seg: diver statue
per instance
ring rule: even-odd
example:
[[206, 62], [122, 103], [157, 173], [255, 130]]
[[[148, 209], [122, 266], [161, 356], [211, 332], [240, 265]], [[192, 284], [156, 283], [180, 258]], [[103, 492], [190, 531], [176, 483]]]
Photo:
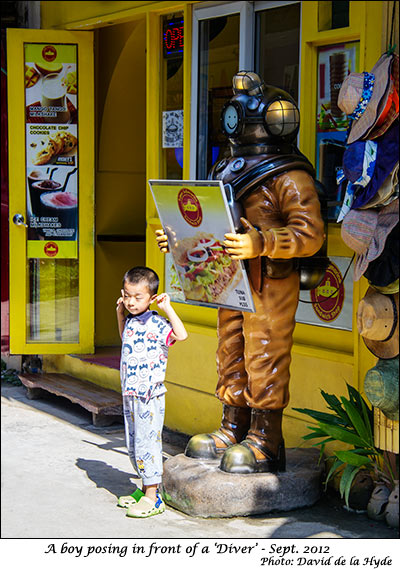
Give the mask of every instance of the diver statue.
[[[233, 78], [233, 97], [224, 105], [221, 115], [221, 129], [229, 139], [231, 156], [218, 161], [211, 169], [209, 179], [220, 180], [229, 191], [234, 207], [234, 218], [241, 229], [225, 236], [224, 246], [233, 259], [245, 261], [255, 307], [255, 313], [219, 308], [217, 361], [218, 381], [215, 394], [223, 405], [221, 425], [215, 432], [191, 436], [185, 451], [185, 456], [201, 459], [220, 459], [220, 469], [229, 473], [259, 473], [284, 471], [286, 466], [282, 422], [283, 411], [289, 402], [289, 370], [299, 290], [315, 288], [322, 280], [329, 261], [326, 256], [326, 225], [321, 214], [321, 190], [312, 165], [298, 149], [295, 143], [299, 128], [299, 111], [293, 98], [283, 90], [265, 84], [255, 72], [241, 70]], [[164, 230], [158, 230], [156, 239], [161, 252], [168, 252], [168, 240]]]

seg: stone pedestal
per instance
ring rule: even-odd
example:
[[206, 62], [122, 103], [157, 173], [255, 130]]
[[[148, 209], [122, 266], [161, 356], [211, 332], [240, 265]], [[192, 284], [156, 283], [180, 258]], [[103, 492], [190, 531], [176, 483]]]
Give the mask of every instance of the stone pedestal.
[[164, 464], [162, 494], [167, 504], [191, 516], [213, 518], [243, 516], [260, 514], [276, 511], [286, 511], [313, 505], [319, 499], [321, 492], [321, 482], [323, 471], [323, 463], [318, 464], [319, 451], [315, 449], [295, 449], [286, 449], [287, 470], [281, 473], [249, 474], [242, 475], [225, 473], [219, 469], [219, 460], [202, 460], [190, 458], [182, 454], [169, 458]]

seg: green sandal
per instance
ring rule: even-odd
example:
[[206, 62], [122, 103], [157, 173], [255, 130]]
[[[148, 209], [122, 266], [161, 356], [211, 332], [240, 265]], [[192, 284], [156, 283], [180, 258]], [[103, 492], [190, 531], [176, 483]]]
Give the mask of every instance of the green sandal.
[[165, 510], [165, 505], [163, 501], [159, 495], [155, 504], [149, 497], [143, 496], [137, 503], [133, 504], [129, 507], [127, 511], [126, 516], [136, 518], [145, 518], [159, 514], [163, 513]]
[[124, 508], [127, 508], [134, 504], [136, 504], [144, 495], [143, 491], [141, 489], [137, 488], [136, 489], [131, 495], [119, 497], [117, 505]]

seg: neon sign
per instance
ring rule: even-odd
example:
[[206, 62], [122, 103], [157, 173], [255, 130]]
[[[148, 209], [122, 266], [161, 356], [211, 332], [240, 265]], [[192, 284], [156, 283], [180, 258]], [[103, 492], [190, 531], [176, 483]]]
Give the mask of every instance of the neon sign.
[[168, 58], [178, 57], [183, 54], [184, 40], [184, 24], [183, 19], [179, 19], [175, 20], [165, 20], [163, 28], [163, 47], [164, 57], [170, 59]]

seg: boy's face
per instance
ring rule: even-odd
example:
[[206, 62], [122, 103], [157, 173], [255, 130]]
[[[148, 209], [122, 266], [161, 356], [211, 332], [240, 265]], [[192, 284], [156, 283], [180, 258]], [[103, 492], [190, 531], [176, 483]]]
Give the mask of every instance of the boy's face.
[[151, 295], [147, 284], [144, 280], [138, 283], [133, 283], [125, 282], [124, 287], [121, 291], [125, 308], [133, 315], [138, 315], [146, 311], [150, 305], [155, 299], [157, 295]]

